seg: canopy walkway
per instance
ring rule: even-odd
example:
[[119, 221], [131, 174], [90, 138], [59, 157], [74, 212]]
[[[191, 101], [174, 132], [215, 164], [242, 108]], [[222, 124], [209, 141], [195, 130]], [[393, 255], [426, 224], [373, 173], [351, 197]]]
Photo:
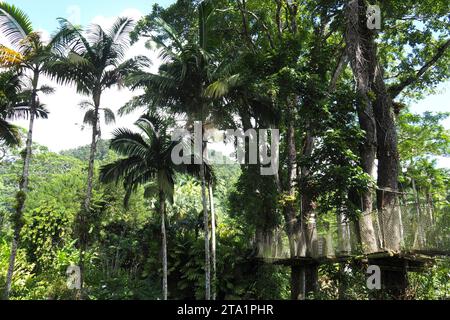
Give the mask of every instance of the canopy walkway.
[[378, 245], [378, 250], [371, 252], [365, 251], [361, 242], [357, 223], [339, 217], [333, 221], [319, 218], [313, 224], [314, 236], [307, 250], [300, 254], [291, 255], [292, 249], [286, 234], [282, 228], [258, 238], [255, 244], [257, 248], [257, 259], [262, 263], [268, 263], [289, 266], [297, 265], [341, 263], [354, 261], [358, 261], [388, 266], [402, 265], [410, 271], [420, 271], [438, 258], [450, 257], [450, 206], [446, 203], [439, 207], [435, 204], [421, 206], [414, 203], [401, 206], [401, 250], [394, 251], [383, 248], [383, 238], [390, 236], [380, 225], [380, 218], [377, 211], [370, 213], [373, 224], [375, 240]]

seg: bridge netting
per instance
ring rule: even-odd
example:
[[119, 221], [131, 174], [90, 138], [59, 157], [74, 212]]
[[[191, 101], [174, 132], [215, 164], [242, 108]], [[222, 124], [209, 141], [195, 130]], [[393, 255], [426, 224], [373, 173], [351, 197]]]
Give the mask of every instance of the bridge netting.
[[314, 236], [308, 241], [303, 234], [298, 237], [299, 245], [305, 247], [305, 251], [296, 249], [294, 255], [284, 227], [280, 226], [276, 229], [257, 236], [255, 242], [259, 258], [270, 259], [285, 259], [301, 257], [317, 259], [326, 258], [332, 259], [342, 257], [349, 257], [380, 252], [393, 251], [386, 244], [392, 243], [392, 238], [399, 237], [400, 247], [395, 251], [402, 252], [414, 252], [432, 256], [441, 255], [450, 255], [450, 206], [448, 202], [437, 204], [426, 204], [410, 203], [399, 205], [399, 218], [394, 222], [398, 225], [394, 228], [389, 221], [383, 223], [383, 216], [377, 210], [367, 214], [372, 223], [373, 229], [371, 234], [372, 240], [376, 245], [376, 249], [368, 250], [361, 240], [361, 218], [357, 221], [353, 221], [342, 216], [331, 214], [318, 217], [314, 220], [309, 222], [309, 230], [313, 230]]

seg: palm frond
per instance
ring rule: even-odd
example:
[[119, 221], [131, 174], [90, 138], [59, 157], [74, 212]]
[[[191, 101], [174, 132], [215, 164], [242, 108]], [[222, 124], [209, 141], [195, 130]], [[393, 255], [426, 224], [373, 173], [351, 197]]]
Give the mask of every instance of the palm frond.
[[54, 94], [56, 90], [52, 87], [47, 85], [42, 85], [39, 90], [41, 92], [46, 95]]
[[95, 109], [90, 109], [88, 110], [87, 110], [84, 116], [83, 123], [90, 126], [95, 126], [97, 122], [97, 115]]
[[82, 101], [77, 105], [82, 109], [87, 109], [94, 108], [94, 104], [90, 101], [88, 100], [84, 100]]
[[112, 124], [116, 123], [114, 122], [116, 121], [114, 112], [111, 109], [107, 108], [103, 108], [105, 122], [107, 125]]
[[116, 56], [119, 61], [125, 59], [125, 50], [129, 47], [131, 42], [130, 37], [131, 32], [134, 28], [135, 24], [133, 20], [129, 18], [123, 17], [119, 17], [116, 21], [112, 27], [108, 32], [108, 36], [111, 41], [112, 45], [112, 50]]
[[[8, 117], [12, 119], [28, 119], [30, 115], [31, 111], [31, 109], [28, 102], [24, 102], [13, 106], [10, 110]], [[39, 119], [48, 119], [49, 112], [44, 105], [40, 104], [35, 110], [35, 117]]]
[[78, 93], [88, 95], [92, 92], [93, 74], [94, 68], [88, 59], [85, 58], [76, 53], [72, 52], [68, 57], [59, 59], [54, 61], [49, 61], [45, 66], [45, 73], [54, 81], [61, 85], [75, 84]]
[[14, 46], [19, 46], [21, 41], [28, 35], [33, 32], [33, 29], [30, 18], [21, 10], [15, 6], [8, 4], [5, 2], [0, 2], [0, 31], [10, 42]]
[[108, 32], [108, 36], [114, 41], [112, 42], [116, 44], [118, 43], [122, 45], [129, 45], [130, 40], [129, 37], [130, 32], [134, 29], [135, 24], [133, 19], [125, 17], [119, 17], [111, 28]]
[[0, 118], [0, 142], [4, 143], [5, 145], [9, 147], [18, 146], [21, 144], [20, 133], [19, 128], [10, 123], [5, 120]]
[[164, 119], [162, 117], [155, 113], [150, 113], [142, 116], [137, 120], [136, 125], [150, 137], [156, 136], [158, 139], [164, 134], [167, 129], [166, 123]]
[[159, 170], [158, 175], [158, 181], [160, 190], [163, 192], [167, 200], [171, 203], [173, 203], [175, 186], [175, 183], [173, 178], [174, 174], [175, 173], [171, 172], [170, 168], [166, 168], [165, 170]]
[[159, 189], [158, 185], [154, 182], [149, 182], [151, 183], [146, 184], [144, 188], [144, 196], [147, 200], [148, 199], [158, 194], [159, 190]]
[[147, 105], [147, 100], [145, 95], [139, 95], [141, 96], [136, 96], [134, 97], [123, 106], [120, 108], [118, 112], [119, 116], [123, 116], [128, 115], [132, 113], [138, 109], [143, 107]]
[[232, 88], [236, 87], [239, 83], [240, 79], [239, 75], [233, 75], [226, 78], [218, 80], [208, 86], [204, 94], [206, 97], [215, 99], [224, 97], [225, 95], [229, 93]]
[[67, 38], [60, 39], [61, 43], [67, 45], [71, 51], [76, 53], [81, 56], [85, 54], [89, 56], [91, 60], [94, 60], [96, 56], [91, 45], [84, 35], [83, 30], [79, 27], [74, 25], [68, 20], [63, 18], [59, 18], [58, 20], [60, 24], [61, 38], [65, 34]]
[[[63, 56], [68, 53], [71, 49], [71, 45], [74, 44], [78, 34], [82, 31], [81, 27], [72, 25], [71, 23], [64, 19], [58, 17], [58, 21], [60, 26], [58, 30], [52, 35], [48, 46], [52, 51], [61, 56]], [[75, 49], [75, 53], [80, 51]]]
[[148, 149], [148, 145], [141, 135], [137, 133], [135, 133], [128, 129], [123, 128], [121, 129], [116, 129], [113, 133], [113, 137], [110, 145], [111, 149], [117, 152], [122, 155], [127, 156], [136, 156], [145, 157]]
[[[183, 47], [182, 41], [173, 28], [165, 21], [162, 18], [158, 17], [155, 20], [155, 24], [161, 28], [166, 34], [171, 41], [172, 41], [176, 48], [177, 49], [181, 51]], [[158, 44], [162, 44], [162, 40], [161, 42], [160, 39], [156, 38], [152, 39]]]
[[130, 158], [120, 159], [112, 163], [102, 166], [100, 170], [100, 181], [104, 183], [119, 183], [121, 179], [122, 179], [135, 168], [141, 164], [141, 157], [128, 157]]
[[94, 46], [97, 44], [103, 43], [108, 36], [101, 26], [97, 24], [92, 24], [90, 25], [89, 25], [86, 31], [86, 37], [90, 44]]

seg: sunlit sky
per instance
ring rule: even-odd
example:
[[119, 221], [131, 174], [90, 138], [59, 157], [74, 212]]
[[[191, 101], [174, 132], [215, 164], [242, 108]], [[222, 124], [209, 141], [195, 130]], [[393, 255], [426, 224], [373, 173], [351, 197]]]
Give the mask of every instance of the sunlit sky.
[[[48, 35], [54, 32], [58, 25], [56, 18], [63, 17], [68, 19], [75, 23], [85, 25], [91, 23], [97, 23], [105, 27], [112, 24], [117, 16], [130, 16], [137, 19], [151, 11], [152, 6], [156, 2], [165, 7], [175, 2], [174, 0], [160, 0], [156, 1], [138, 0], [121, 1], [117, 0], [43, 0], [39, 1], [33, 0], [15, 0], [10, 2], [22, 9], [28, 14], [35, 28]], [[40, 98], [50, 111], [49, 120], [38, 120], [35, 129], [35, 142], [47, 146], [51, 150], [56, 152], [76, 147], [90, 143], [90, 133], [88, 129], [82, 131], [80, 125], [83, 116], [77, 104], [86, 98], [76, 94], [73, 87], [62, 87], [52, 84], [57, 90], [55, 94]], [[450, 111], [450, 84], [448, 82], [440, 85], [438, 94], [430, 96], [419, 102], [411, 105], [411, 111], [418, 113], [429, 111]], [[115, 89], [104, 92], [103, 99], [104, 107], [108, 107], [116, 111], [134, 95], [126, 89], [120, 91]], [[137, 116], [137, 114], [118, 119], [115, 125], [103, 128], [103, 138], [109, 138], [112, 131], [118, 127], [131, 127]], [[155, 52], [151, 52], [144, 47], [144, 43], [140, 42], [130, 49], [128, 57], [144, 54], [151, 57], [154, 61], [154, 71], [158, 66], [158, 60]], [[450, 158], [439, 160], [440, 166], [450, 167]], [[450, 118], [443, 124], [450, 130]], [[26, 122], [20, 121], [19, 125], [27, 127]]]

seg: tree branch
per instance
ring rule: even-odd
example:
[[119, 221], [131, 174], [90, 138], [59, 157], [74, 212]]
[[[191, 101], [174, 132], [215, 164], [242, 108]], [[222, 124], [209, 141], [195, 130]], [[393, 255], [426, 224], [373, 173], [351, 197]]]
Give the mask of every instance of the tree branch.
[[407, 87], [417, 81], [442, 57], [450, 45], [450, 38], [443, 45], [439, 47], [435, 54], [415, 75], [408, 78], [404, 80], [397, 84], [393, 85], [388, 89], [393, 100]]
[[335, 70], [332, 77], [328, 90], [329, 95], [330, 94], [334, 92], [336, 88], [337, 82], [340, 76], [346, 67], [349, 61], [348, 53], [348, 49], [345, 47], [342, 52]]

